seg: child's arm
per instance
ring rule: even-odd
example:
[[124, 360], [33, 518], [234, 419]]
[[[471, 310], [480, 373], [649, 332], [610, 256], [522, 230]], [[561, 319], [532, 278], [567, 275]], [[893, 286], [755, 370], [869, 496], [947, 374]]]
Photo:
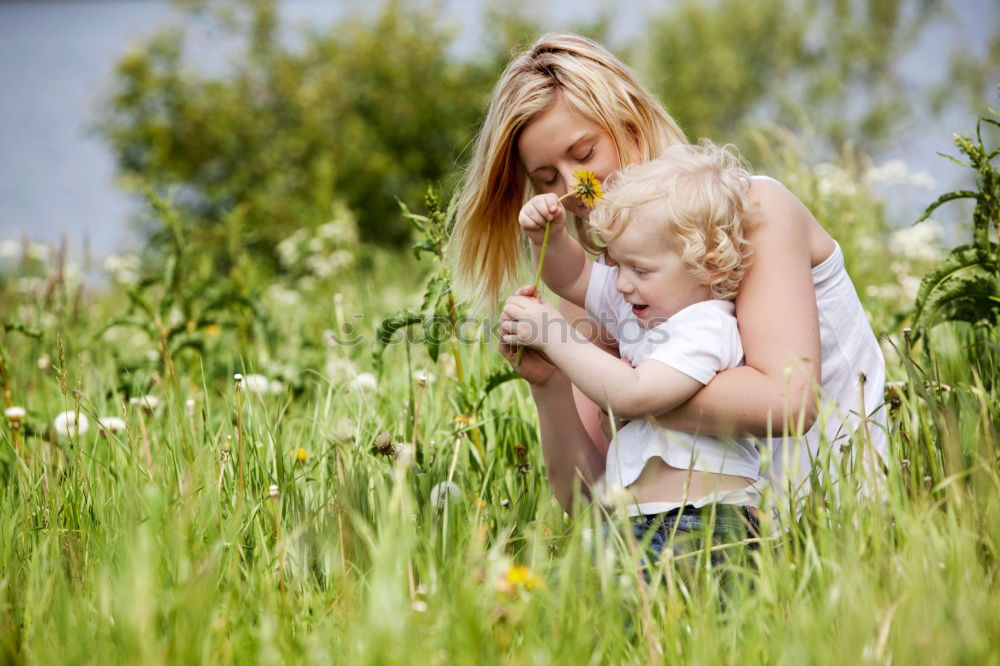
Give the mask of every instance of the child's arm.
[[634, 368], [589, 343], [578, 339], [571, 333], [568, 323], [550, 305], [522, 296], [509, 298], [503, 312], [510, 319], [502, 329], [503, 342], [531, 347], [541, 351], [589, 398], [597, 404], [606, 406], [616, 418], [633, 419], [658, 414], [682, 404], [704, 386], [701, 382], [661, 362], [649, 360]]
[[565, 210], [553, 193], [534, 196], [523, 206], [519, 215], [519, 224], [530, 239], [533, 261], [536, 265], [539, 260], [546, 224], [551, 225], [546, 253], [541, 276], [545, 284], [560, 297], [583, 308], [590, 277], [591, 263], [578, 242], [570, 236], [565, 227]]

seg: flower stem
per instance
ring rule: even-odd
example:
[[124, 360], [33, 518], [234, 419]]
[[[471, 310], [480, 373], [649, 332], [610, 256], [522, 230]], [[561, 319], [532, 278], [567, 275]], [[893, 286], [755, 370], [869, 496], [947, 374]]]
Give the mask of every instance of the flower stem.
[[[547, 221], [546, 225], [534, 282], [534, 293], [536, 298], [540, 298], [538, 291], [542, 272], [543, 265], [551, 228], [551, 221]], [[515, 366], [520, 366], [524, 350], [522, 345], [518, 350], [515, 360]], [[569, 196], [576, 194], [576, 190], [571, 190], [557, 200], [558, 203]]]

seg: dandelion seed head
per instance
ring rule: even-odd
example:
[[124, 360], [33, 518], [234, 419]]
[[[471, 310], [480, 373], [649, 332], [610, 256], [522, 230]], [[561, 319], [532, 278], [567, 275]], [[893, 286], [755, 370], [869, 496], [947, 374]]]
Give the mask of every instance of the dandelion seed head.
[[189, 416], [194, 414], [195, 408], [195, 401], [192, 399], [187, 399], [185, 402], [185, 411]]
[[461, 498], [461, 490], [458, 485], [453, 482], [444, 481], [437, 484], [431, 489], [429, 497], [432, 505], [439, 509], [443, 509], [446, 504], [453, 504]]
[[130, 406], [142, 408], [140, 409], [149, 414], [153, 413], [156, 410], [160, 403], [159, 398], [154, 395], [144, 395], [130, 398], [129, 402]]
[[424, 368], [413, 373], [413, 379], [419, 386], [423, 387], [435, 380], [435, 376]]
[[102, 417], [98, 419], [98, 425], [102, 434], [123, 432], [126, 428], [126, 424], [124, 420], [119, 417], [111, 416], [106, 417]]
[[47, 353], [39, 357], [37, 361], [37, 365], [40, 370], [47, 370], [51, 365], [51, 357]]
[[270, 383], [267, 377], [259, 374], [249, 374], [244, 376], [242, 382], [243, 386], [249, 393], [258, 394], [265, 394], [269, 392], [270, 387]]
[[57, 415], [53, 421], [53, 427], [56, 433], [60, 437], [68, 437], [71, 435], [80, 436], [86, 433], [89, 428], [89, 420], [85, 414], [76, 412], [77, 411], [65, 411]]
[[350, 387], [352, 391], [367, 393], [371, 393], [375, 391], [377, 387], [377, 382], [376, 377], [371, 373], [365, 372], [357, 375], [350, 383]]
[[397, 463], [400, 467], [405, 468], [411, 467], [415, 459], [416, 448], [414, 444], [406, 442], [404, 442], [397, 445], [395, 450]]
[[23, 419], [26, 414], [25, 408], [18, 406], [10, 406], [5, 411], [5, 416], [9, 419]]

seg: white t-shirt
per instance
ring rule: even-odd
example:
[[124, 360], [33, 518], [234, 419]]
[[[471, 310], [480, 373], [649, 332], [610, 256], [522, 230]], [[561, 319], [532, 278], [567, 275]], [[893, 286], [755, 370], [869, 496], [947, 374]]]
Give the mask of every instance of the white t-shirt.
[[[743, 364], [743, 352], [732, 302], [717, 300], [703, 301], [684, 308], [656, 327], [644, 329], [632, 313], [631, 307], [614, 287], [618, 268], [594, 263], [585, 302], [586, 310], [617, 340], [621, 357], [635, 367], [647, 360], [659, 361], [706, 385], [718, 372]], [[662, 427], [652, 417], [633, 420], [618, 431], [608, 450], [604, 485], [626, 487], [634, 483], [650, 458], [657, 456], [673, 467], [746, 477], [756, 482], [760, 475], [760, 457], [752, 440], [744, 438], [719, 438], [681, 432]], [[635, 513], [654, 513], [665, 510], [663, 502], [655, 506], [641, 505]], [[741, 494], [738, 504], [753, 503]], [[690, 504], [705, 498], [691, 498]], [[685, 503], [671, 503], [671, 508]], [[725, 497], [714, 500], [726, 502]]]

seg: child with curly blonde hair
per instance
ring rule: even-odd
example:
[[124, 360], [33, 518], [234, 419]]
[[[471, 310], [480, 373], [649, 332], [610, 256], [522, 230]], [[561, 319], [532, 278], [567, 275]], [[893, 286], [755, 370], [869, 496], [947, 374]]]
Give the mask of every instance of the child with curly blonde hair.
[[716, 503], [751, 522], [759, 497], [760, 456], [749, 438], [721, 438], [666, 429], [650, 418], [684, 403], [721, 371], [744, 363], [733, 300], [750, 262], [752, 249], [743, 232], [752, 219], [748, 198], [750, 175], [731, 151], [705, 142], [699, 146], [678, 145], [668, 148], [658, 159], [625, 168], [615, 175], [602, 202], [591, 211], [589, 223], [606, 247], [605, 256], [614, 266], [587, 259], [583, 248], [563, 226], [528, 208], [518, 220], [532, 244], [541, 244], [547, 222], [550, 226], [548, 253], [541, 272], [545, 284], [563, 299], [581, 307], [610, 334], [620, 350], [621, 360], [570, 333], [570, 325], [555, 308], [536, 299], [515, 294], [504, 306], [503, 341], [538, 349], [588, 397], [615, 417], [630, 421], [618, 430], [609, 448], [604, 483], [610, 486], [633, 487], [651, 459], [658, 458], [674, 469], [708, 473], [690, 478], [704, 481], [678, 501], [661, 501], [653, 492], [644, 497], [641, 484], [627, 509], [630, 515], [652, 515]]

